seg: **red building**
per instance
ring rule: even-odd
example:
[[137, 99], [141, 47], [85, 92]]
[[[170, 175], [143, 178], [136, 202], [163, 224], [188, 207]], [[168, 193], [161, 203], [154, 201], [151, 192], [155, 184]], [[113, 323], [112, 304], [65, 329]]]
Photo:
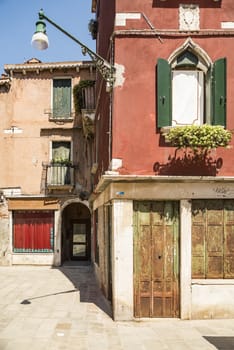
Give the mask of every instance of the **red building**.
[[233, 317], [234, 313], [234, 155], [232, 148], [216, 147], [201, 156], [188, 147], [177, 150], [165, 137], [178, 127], [212, 125], [211, 131], [220, 126], [218, 134], [226, 130], [233, 131], [234, 89], [234, 4], [232, 0], [93, 0], [92, 5], [97, 21], [97, 52], [115, 67], [115, 82], [112, 90], [107, 93], [105, 81], [100, 78], [97, 83], [96, 128], [95, 190], [92, 198], [94, 213], [95, 268], [105, 294], [111, 300], [115, 319], [128, 319], [146, 317], [179, 317], [183, 319], [202, 318]]

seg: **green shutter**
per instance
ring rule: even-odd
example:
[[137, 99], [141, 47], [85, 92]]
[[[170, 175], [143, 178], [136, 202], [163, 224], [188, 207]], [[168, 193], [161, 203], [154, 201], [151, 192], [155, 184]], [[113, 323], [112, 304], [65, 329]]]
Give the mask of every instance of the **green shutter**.
[[171, 99], [172, 101], [171, 94], [171, 69], [169, 63], [164, 59], [159, 58], [157, 64], [157, 127], [159, 127], [170, 126], [172, 122], [172, 112]]
[[206, 256], [205, 252], [206, 246], [206, 212], [205, 201], [201, 200], [193, 200], [192, 203], [192, 278], [197, 279], [201, 278], [202, 279], [206, 277], [206, 261], [205, 256]]
[[71, 117], [71, 79], [54, 79], [53, 82], [53, 116], [58, 118], [62, 118], [62, 119]]
[[211, 67], [210, 67], [205, 75], [205, 113], [205, 118], [204, 122], [207, 124], [212, 124], [212, 101], [211, 97], [212, 91], [211, 92], [212, 75], [212, 71]]
[[221, 125], [225, 127], [226, 127], [226, 58], [222, 58], [214, 62], [213, 69], [212, 93], [212, 99], [213, 115], [212, 124], [215, 125]]

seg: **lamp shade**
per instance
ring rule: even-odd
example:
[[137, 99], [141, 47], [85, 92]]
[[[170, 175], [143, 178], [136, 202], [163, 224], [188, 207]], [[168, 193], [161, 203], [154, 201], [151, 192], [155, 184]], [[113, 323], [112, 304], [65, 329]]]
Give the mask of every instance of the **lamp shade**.
[[39, 50], [44, 50], [48, 48], [49, 46], [49, 42], [48, 38], [46, 34], [42, 32], [36, 32], [32, 37], [31, 43], [33, 47]]

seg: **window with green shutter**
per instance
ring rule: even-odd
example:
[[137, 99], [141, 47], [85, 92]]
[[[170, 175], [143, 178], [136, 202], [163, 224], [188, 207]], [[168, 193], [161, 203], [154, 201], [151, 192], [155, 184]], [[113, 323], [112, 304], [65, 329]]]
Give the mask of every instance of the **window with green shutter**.
[[208, 67], [205, 67], [204, 62], [200, 62], [194, 54], [188, 50], [180, 54], [171, 65], [166, 59], [159, 58], [157, 64], [157, 127], [159, 128], [168, 126], [195, 125], [209, 124], [226, 126], [226, 58], [219, 59]]
[[57, 79], [53, 79], [53, 118], [58, 119], [67, 119], [71, 118], [71, 79], [59, 79], [55, 78]]

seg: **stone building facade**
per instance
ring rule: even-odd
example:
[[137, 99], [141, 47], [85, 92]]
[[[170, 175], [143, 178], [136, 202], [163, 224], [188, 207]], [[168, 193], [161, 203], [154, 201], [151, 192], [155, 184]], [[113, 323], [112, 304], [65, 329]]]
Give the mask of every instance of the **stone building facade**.
[[234, 313], [234, 165], [233, 139], [228, 148], [218, 147], [207, 153], [206, 157], [199, 157], [189, 147], [178, 150], [165, 140], [165, 134], [180, 126], [219, 126], [232, 132], [234, 125], [233, 113], [234, 107], [234, 72], [233, 67], [234, 9], [233, 0], [195, 0], [191, 1], [167, 0], [93, 0], [93, 10], [96, 14], [98, 26], [97, 41], [97, 51], [115, 67], [115, 84], [111, 93], [106, 93], [101, 76], [97, 84], [101, 98], [96, 110], [96, 131], [100, 130], [96, 139], [96, 157], [97, 169], [93, 196], [95, 247], [95, 268], [102, 288], [113, 305], [114, 319], [121, 320], [150, 317], [179, 317], [183, 319], [233, 317]]
[[91, 239], [91, 217], [90, 206], [87, 199], [92, 189], [92, 180], [90, 174], [92, 165], [93, 141], [93, 120], [95, 105], [95, 66], [90, 62], [59, 62], [43, 63], [34, 58], [22, 64], [8, 64], [4, 65], [5, 73], [0, 80], [0, 155], [2, 166], [0, 177], [0, 261], [0, 265], [27, 264], [42, 264], [59, 266], [66, 260], [90, 259], [91, 251], [90, 243]]

